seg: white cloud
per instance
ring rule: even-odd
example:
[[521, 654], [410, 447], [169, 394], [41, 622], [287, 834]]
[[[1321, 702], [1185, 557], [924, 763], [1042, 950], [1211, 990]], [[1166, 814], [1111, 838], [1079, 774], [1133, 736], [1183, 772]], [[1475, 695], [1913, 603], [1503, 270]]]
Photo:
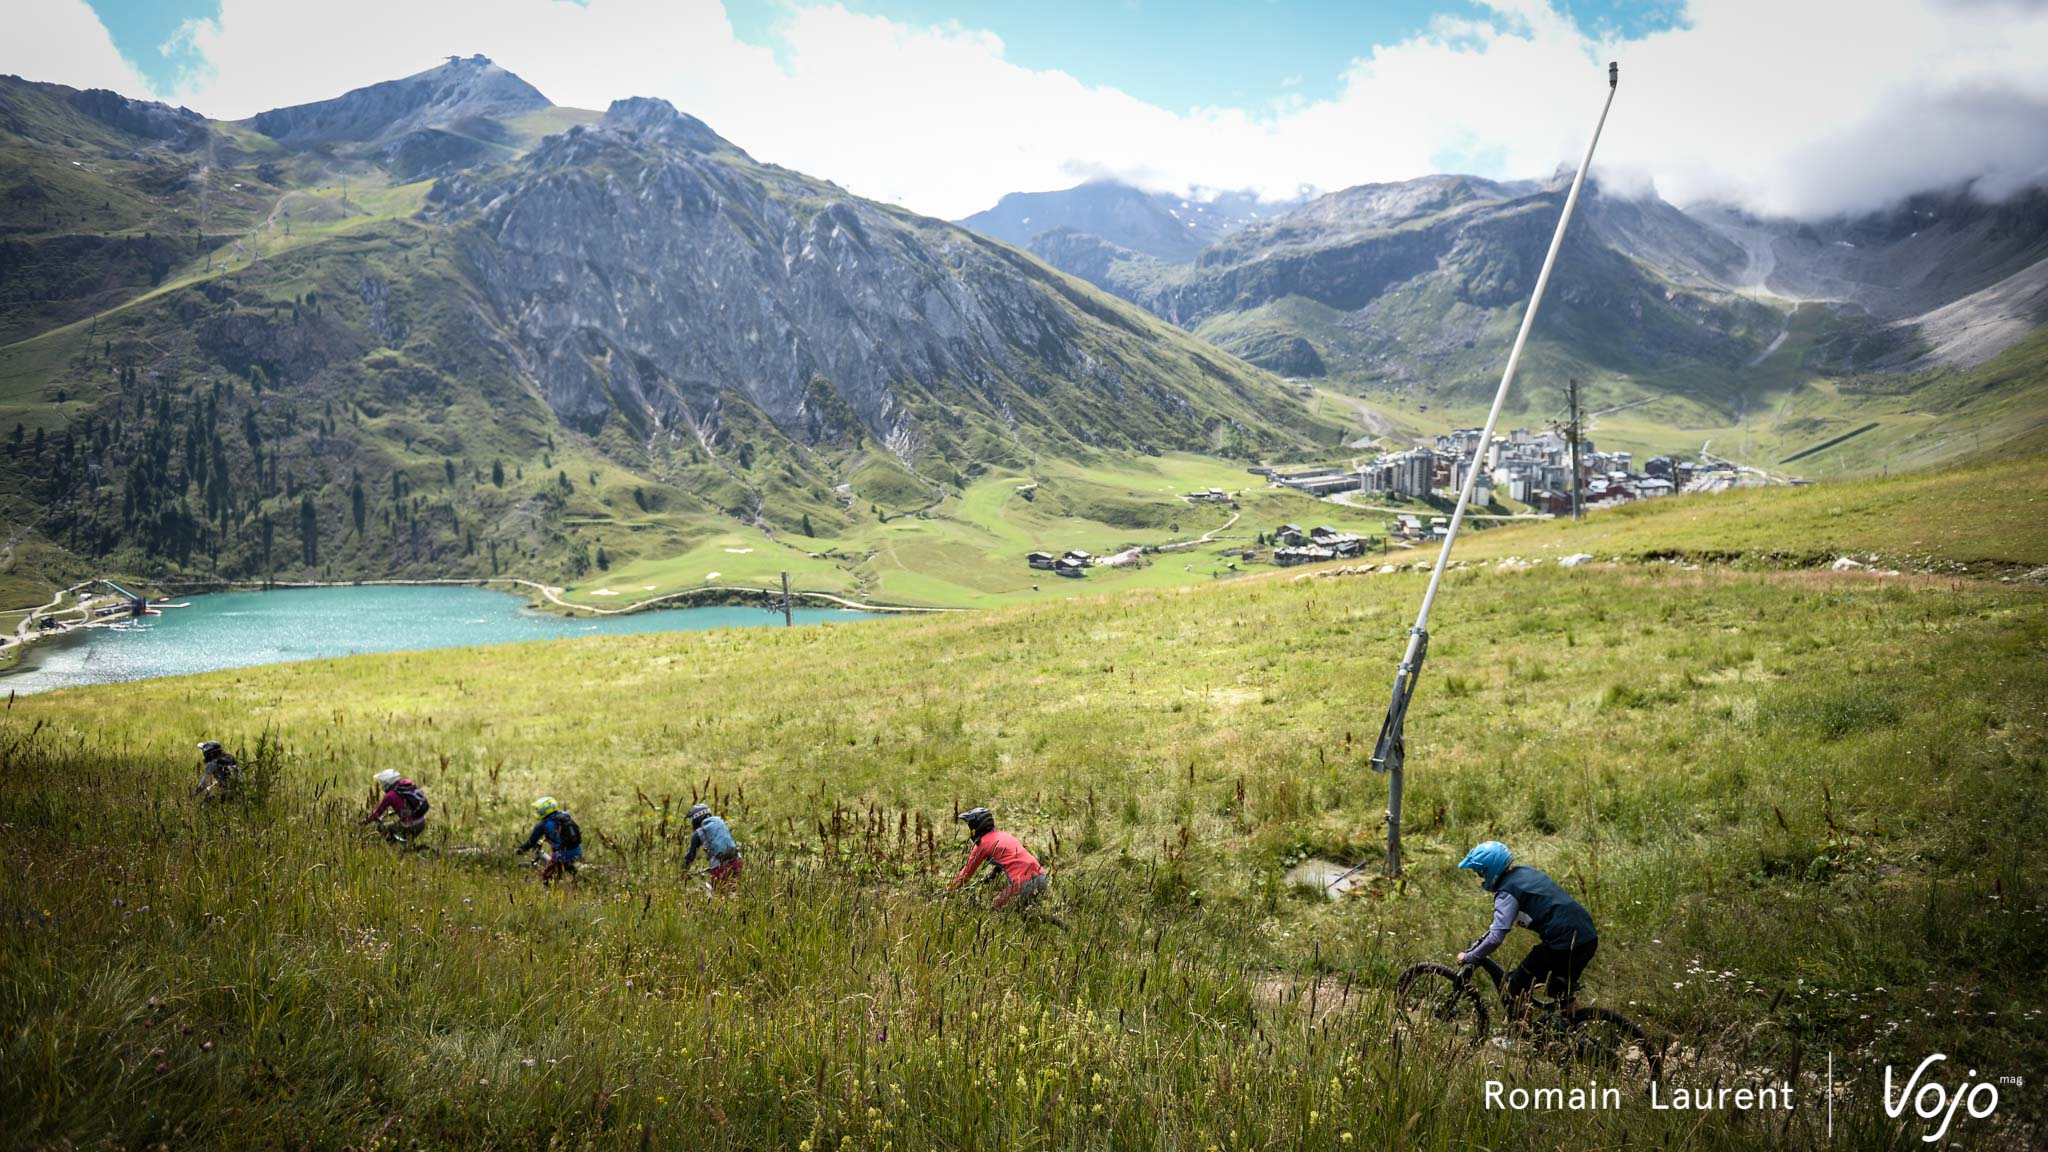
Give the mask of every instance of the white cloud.
[[[796, 0], [782, 20], [780, 54], [739, 42], [713, 0], [437, 0], [357, 0], [345, 21], [308, 2], [225, 0], [221, 17], [182, 32], [210, 65], [167, 96], [222, 118], [319, 98], [433, 65], [441, 55], [484, 52], [562, 103], [595, 108], [623, 95], [663, 95], [760, 157], [935, 215], [959, 217], [1009, 191], [1049, 188], [1104, 174], [1159, 188], [1256, 188], [1273, 195], [1421, 175], [1449, 164], [1491, 163], [1502, 175], [1545, 175], [1577, 158], [1603, 94], [1605, 60], [1621, 59], [1624, 83], [1602, 145], [1601, 168], [1611, 181], [1654, 185], [1670, 199], [1727, 198], [1763, 211], [1808, 215], [1873, 208], [1913, 190], [1981, 177], [1988, 188], [2010, 188], [2048, 174], [2048, 4], [1983, 0], [1691, 0], [1681, 26], [1622, 43], [1603, 43], [1541, 0], [1494, 0], [1484, 20], [1441, 20], [1415, 39], [1370, 49], [1345, 73], [1338, 96], [1315, 102], [1291, 95], [1260, 108], [1171, 112], [1110, 88], [1010, 63], [997, 36], [963, 26], [915, 27]], [[29, 10], [27, 45], [0, 50], [0, 65], [39, 78], [140, 88], [79, 0], [40, 0]]]
[[16, 74], [32, 79], [54, 81], [80, 88], [106, 88], [132, 95], [147, 95], [148, 88], [140, 73], [117, 52], [103, 24], [84, 0], [28, 0], [22, 3], [0, 2], [0, 17], [9, 34], [0, 40], [0, 74]]

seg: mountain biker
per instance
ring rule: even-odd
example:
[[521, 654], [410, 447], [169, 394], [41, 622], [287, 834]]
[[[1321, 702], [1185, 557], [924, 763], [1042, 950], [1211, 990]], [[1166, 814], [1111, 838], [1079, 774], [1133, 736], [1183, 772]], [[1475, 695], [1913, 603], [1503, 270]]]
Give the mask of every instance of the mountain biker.
[[542, 796], [533, 801], [531, 807], [538, 819], [526, 841], [516, 849], [515, 854], [534, 850], [543, 838], [550, 844], [550, 860], [540, 875], [542, 882], [549, 885], [556, 876], [574, 876], [583, 852], [580, 828], [570, 814], [551, 796]]
[[1485, 889], [1494, 894], [1494, 917], [1487, 933], [1457, 957], [1461, 964], [1476, 964], [1495, 950], [1518, 923], [1537, 933], [1540, 940], [1509, 975], [1506, 989], [1511, 1017], [1527, 1018], [1527, 992], [1539, 979], [1560, 999], [1567, 1014], [1575, 1009], [1579, 979], [1597, 951], [1597, 935], [1590, 913], [1546, 874], [1534, 868], [1513, 863], [1511, 850], [1496, 840], [1474, 846], [1458, 867], [1478, 873]]
[[957, 815], [956, 819], [967, 824], [975, 846], [967, 862], [946, 888], [949, 893], [967, 883], [985, 862], [999, 869], [1009, 882], [993, 903], [996, 909], [1012, 908], [1021, 912], [1040, 897], [1049, 886], [1049, 873], [1012, 833], [996, 830], [993, 814], [987, 808], [977, 807]]
[[240, 773], [240, 766], [235, 757], [225, 751], [218, 741], [206, 740], [197, 745], [201, 758], [198, 783], [193, 792], [205, 799], [210, 799], [217, 795], [223, 798], [231, 794]]
[[[385, 769], [375, 774], [372, 779], [382, 792], [381, 801], [359, 822], [366, 825], [376, 822], [386, 838], [403, 844], [414, 840], [423, 830], [430, 803], [423, 789], [412, 780], [404, 778], [396, 769]], [[388, 826], [378, 819], [388, 811], [396, 814], [397, 820]]]
[[725, 821], [713, 813], [708, 805], [700, 802], [692, 805], [686, 814], [694, 830], [682, 867], [686, 874], [701, 848], [707, 853], [710, 863], [705, 879], [712, 885], [723, 889], [736, 881], [743, 868], [743, 862], [735, 842]]

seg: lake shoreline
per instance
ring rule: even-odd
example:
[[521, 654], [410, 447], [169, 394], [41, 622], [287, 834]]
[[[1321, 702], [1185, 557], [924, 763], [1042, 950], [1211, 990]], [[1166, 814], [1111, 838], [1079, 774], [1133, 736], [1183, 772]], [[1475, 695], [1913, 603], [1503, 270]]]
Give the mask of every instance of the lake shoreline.
[[[682, 608], [725, 606], [752, 607], [780, 599], [780, 590], [734, 586], [706, 586], [667, 593], [613, 608], [559, 600], [559, 594], [568, 590], [521, 578], [499, 577], [403, 578], [332, 581], [202, 580], [150, 583], [150, 588], [177, 589], [180, 594], [206, 594], [210, 592], [360, 587], [476, 587], [494, 590], [494, 584], [511, 584], [523, 590], [519, 593], [533, 609], [560, 609], [563, 616], [574, 619], [577, 612], [594, 616], [614, 616]], [[888, 604], [861, 601], [831, 593], [792, 588], [792, 600], [821, 600], [833, 606], [860, 612], [898, 614], [934, 614], [970, 611], [962, 607]]]
[[[480, 580], [303, 583], [239, 586], [226, 581], [152, 588], [152, 594], [174, 589], [190, 602], [142, 617], [72, 625], [60, 632], [34, 633], [37, 644], [10, 646], [20, 651], [14, 667], [0, 671], [0, 685], [13, 695], [70, 687], [387, 652], [487, 646], [598, 635], [625, 635], [784, 625], [784, 616], [762, 592], [720, 589], [720, 603], [706, 603], [704, 597], [674, 598], [638, 611], [570, 611]], [[830, 604], [794, 608], [793, 623], [803, 625], [881, 616]]]

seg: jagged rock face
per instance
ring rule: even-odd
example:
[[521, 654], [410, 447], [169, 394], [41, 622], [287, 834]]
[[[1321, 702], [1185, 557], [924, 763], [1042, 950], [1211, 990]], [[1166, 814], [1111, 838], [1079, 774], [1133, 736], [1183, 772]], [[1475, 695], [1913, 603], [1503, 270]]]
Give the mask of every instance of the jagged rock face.
[[994, 207], [958, 221], [965, 228], [1033, 251], [1055, 231], [1078, 233], [1154, 259], [1177, 263], [1193, 261], [1205, 248], [1249, 223], [1293, 206], [1298, 201], [1264, 202], [1248, 192], [1222, 193], [1199, 199], [1152, 192], [1112, 181], [1094, 181], [1061, 191], [1007, 194]]
[[391, 140], [418, 131], [507, 116], [552, 106], [545, 96], [517, 76], [481, 56], [471, 56], [405, 78], [358, 88], [334, 99], [262, 112], [248, 122], [255, 130], [293, 147], [327, 143]]
[[169, 141], [204, 141], [205, 121], [199, 114], [184, 108], [174, 108], [160, 103], [130, 99], [105, 89], [90, 89], [73, 93], [69, 99], [71, 105], [86, 116], [124, 132], [149, 139]]
[[[1503, 184], [1466, 177], [1444, 176], [1347, 190], [1241, 231], [1205, 252], [1187, 276], [1130, 297], [1165, 318], [1190, 327], [1296, 300], [1309, 302], [1339, 319], [1313, 333], [1273, 331], [1269, 325], [1217, 333], [1221, 343], [1254, 362], [1291, 375], [1312, 374], [1335, 353], [1352, 370], [1399, 381], [1442, 381], [1473, 376], [1500, 336], [1492, 320], [1528, 300], [1562, 208], [1565, 187]], [[1546, 330], [1594, 362], [1633, 372], [1682, 358], [1733, 364], [1751, 352], [1757, 330], [1773, 325], [1762, 306], [1733, 296], [1724, 277], [1745, 262], [1740, 247], [1666, 205], [1610, 202], [1589, 186], [1565, 242], [1546, 307]]]
[[470, 272], [524, 349], [545, 400], [566, 423], [593, 430], [615, 412], [640, 430], [709, 417], [724, 390], [737, 391], [798, 440], [816, 436], [823, 423], [811, 387], [821, 381], [885, 444], [913, 443], [917, 436], [906, 400], [932, 396], [1002, 415], [1013, 389], [1028, 393], [1096, 373], [1078, 347], [1077, 319], [1044, 285], [1046, 274], [1006, 251], [956, 229], [859, 200], [795, 174], [756, 165], [701, 123], [656, 100], [616, 103], [599, 124], [551, 139], [511, 173], [479, 182], [447, 180], [434, 193], [450, 221], [461, 224]]

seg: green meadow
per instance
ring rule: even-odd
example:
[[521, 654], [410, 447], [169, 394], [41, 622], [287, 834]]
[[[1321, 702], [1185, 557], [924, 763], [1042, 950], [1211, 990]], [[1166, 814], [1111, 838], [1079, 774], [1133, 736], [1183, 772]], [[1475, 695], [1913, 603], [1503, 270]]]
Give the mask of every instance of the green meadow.
[[[1372, 861], [1384, 832], [1385, 783], [1366, 764], [1421, 578], [1270, 573], [1180, 587], [1131, 586], [969, 613], [826, 628], [667, 634], [293, 664], [18, 698], [0, 720], [0, 815], [11, 849], [0, 892], [0, 1098], [18, 1146], [864, 1148], [1919, 1147], [1922, 1127], [1884, 1113], [1882, 1070], [1944, 1052], [1955, 1070], [2031, 1077], [2048, 1059], [2044, 887], [2034, 857], [2048, 749], [2048, 608], [2037, 580], [1813, 571], [1787, 563], [1654, 562], [1658, 538], [1683, 551], [1886, 552], [1912, 544], [1937, 564], [2048, 564], [2048, 544], [2015, 519], [1953, 514], [1985, 486], [1966, 473], [1648, 504], [1626, 516], [1483, 532], [1472, 543], [1519, 555], [1606, 524], [1597, 568], [1460, 569], [1447, 581], [1410, 730], [1406, 876], [1333, 901], [1284, 877], [1301, 860]], [[1631, 1014], [1669, 1042], [1667, 1088], [1793, 1082], [1793, 1112], [1653, 1112], [1635, 1083], [1620, 1110], [1539, 1115], [1486, 1108], [1487, 1081], [1529, 1088], [1584, 1082], [1519, 1042], [1448, 1055], [1395, 1026], [1387, 1002], [1396, 973], [1415, 959], [1445, 959], [1483, 931], [1490, 903], [1453, 865], [1472, 841], [1500, 837], [1587, 902], [1602, 933], [1585, 1000]], [[1055, 871], [1050, 900], [1022, 919], [940, 889], [967, 851], [953, 812], [986, 803]], [[703, 796], [727, 815], [748, 856], [737, 891], [715, 899], [679, 877], [687, 803]], [[583, 823], [589, 862], [575, 884], [545, 890], [511, 851], [544, 791]], [[399, 852], [355, 828], [374, 771], [404, 769], [435, 801], [422, 850]], [[2008, 1087], [1992, 1120], [1957, 1120], [1960, 1146], [2028, 1147], [2043, 1121], [2037, 1094]], [[251, 765], [233, 803], [194, 805], [192, 742], [222, 738]], [[1030, 515], [994, 488], [972, 490], [1027, 535]]]

